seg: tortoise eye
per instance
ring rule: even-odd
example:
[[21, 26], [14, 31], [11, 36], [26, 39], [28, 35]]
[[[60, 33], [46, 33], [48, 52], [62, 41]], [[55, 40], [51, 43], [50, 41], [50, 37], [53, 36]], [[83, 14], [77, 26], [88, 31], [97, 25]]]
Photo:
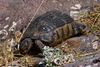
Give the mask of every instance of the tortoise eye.
[[46, 27], [42, 27], [42, 30], [46, 30]]
[[47, 32], [47, 27], [43, 27], [42, 26], [41, 31], [46, 32]]
[[39, 28], [39, 31], [44, 32], [50, 32], [51, 30], [49, 26], [43, 26]]

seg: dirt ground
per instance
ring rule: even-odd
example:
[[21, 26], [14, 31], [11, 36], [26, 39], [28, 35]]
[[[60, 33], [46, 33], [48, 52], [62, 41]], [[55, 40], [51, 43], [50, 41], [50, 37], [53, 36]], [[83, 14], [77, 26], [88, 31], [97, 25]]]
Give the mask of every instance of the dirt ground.
[[[1, 30], [7, 25], [9, 25], [9, 28], [13, 22], [17, 22], [17, 30], [24, 27], [24, 26], [28, 24], [30, 20], [36, 11], [36, 10], [39, 6], [39, 4], [43, 1], [41, 0], [0, 0], [0, 26], [1, 24], [0, 29]], [[70, 10], [70, 7], [76, 4], [81, 4], [84, 8], [84, 6], [87, 7], [92, 7], [94, 2], [97, 2], [93, 0], [45, 0], [38, 12], [36, 16], [37, 16], [46, 12], [46, 11], [55, 10], [53, 9], [59, 10], [65, 12], [69, 14]]]
[[[76, 4], [80, 4], [83, 9], [88, 8], [92, 9], [94, 6], [94, 4], [100, 4], [100, 0], [44, 0], [44, 1], [36, 15], [35, 15], [36, 11], [41, 3], [42, 3], [42, 0], [0, 0], [0, 43], [1, 43], [0, 46], [0, 55], [4, 58], [0, 57], [0, 66], [5, 67], [5, 66], [7, 67], [12, 65], [12, 67], [32, 67], [34, 67], [32, 66], [37, 67], [33, 65], [35, 64], [39, 64], [37, 63], [42, 59], [38, 58], [33, 58], [33, 56], [27, 56], [27, 55], [23, 57], [14, 57], [14, 55], [12, 51], [11, 46], [9, 46], [9, 41], [11, 45], [12, 42], [13, 44], [13, 39], [11, 38], [12, 32], [12, 30], [14, 34], [17, 31], [23, 30], [27, 25], [30, 21], [34, 15], [36, 16], [35, 17], [40, 15], [48, 11], [53, 10], [57, 10], [61, 11], [65, 13], [68, 13], [70, 16], [70, 13], [73, 9], [70, 8]], [[7, 39], [5, 43], [4, 41], [3, 44], [1, 39]], [[2, 31], [5, 34], [1, 35]], [[65, 67], [70, 67], [66, 65], [65, 65]], [[76, 62], [76, 65], [78, 62], [80, 61]], [[32, 60], [37, 60], [35, 61]], [[8, 62], [13, 62], [11, 63]], [[17, 66], [16, 65], [17, 63]], [[31, 66], [28, 66], [29, 65]]]

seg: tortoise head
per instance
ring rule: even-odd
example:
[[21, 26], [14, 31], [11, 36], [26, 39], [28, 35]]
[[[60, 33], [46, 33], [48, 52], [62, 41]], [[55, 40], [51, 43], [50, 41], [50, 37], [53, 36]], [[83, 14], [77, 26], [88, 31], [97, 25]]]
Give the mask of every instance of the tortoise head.
[[76, 23], [75, 32], [78, 32], [75, 34], [78, 34], [86, 32], [87, 28], [87, 26], [81, 23]]

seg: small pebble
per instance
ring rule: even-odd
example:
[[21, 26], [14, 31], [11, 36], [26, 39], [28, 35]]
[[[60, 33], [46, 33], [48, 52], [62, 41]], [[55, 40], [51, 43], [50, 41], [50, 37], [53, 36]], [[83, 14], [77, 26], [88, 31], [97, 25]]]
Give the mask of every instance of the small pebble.
[[81, 9], [81, 4], [75, 4], [75, 7], [77, 7], [77, 9]]
[[90, 65], [86, 65], [88, 66], [84, 66], [87, 67], [93, 67]]
[[92, 43], [93, 45], [93, 49], [97, 49], [98, 47], [98, 41], [96, 41]]
[[93, 1], [97, 1], [99, 0], [95, 0]]
[[9, 17], [6, 17], [5, 19], [6, 21], [9, 20]]
[[79, 65], [79, 67], [85, 67], [83, 65]]
[[93, 64], [93, 67], [98, 67], [98, 63], [94, 63], [96, 64]]
[[79, 11], [70, 11], [70, 16], [76, 16], [78, 13], [79, 15]]
[[8, 28], [9, 26], [10, 25], [6, 25], [5, 27], [4, 25], [4, 29]]
[[4, 29], [0, 31], [0, 36], [1, 38], [0, 39], [6, 39], [7, 35], [8, 37], [8, 32]]
[[13, 23], [9, 30], [10, 31], [14, 31], [15, 28], [17, 24], [14, 20]]
[[79, 4], [76, 4], [70, 8], [76, 10], [77, 9], [81, 9], [81, 5]]
[[60, 2], [59, 6], [63, 6]]
[[70, 8], [76, 10], [78, 8], [73, 6]]

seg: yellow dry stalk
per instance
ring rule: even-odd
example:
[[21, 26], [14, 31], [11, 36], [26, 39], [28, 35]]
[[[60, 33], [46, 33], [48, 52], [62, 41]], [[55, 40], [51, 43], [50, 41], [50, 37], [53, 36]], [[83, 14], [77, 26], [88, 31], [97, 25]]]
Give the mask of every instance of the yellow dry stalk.
[[16, 31], [15, 34], [15, 40], [18, 44], [20, 40], [20, 38], [22, 34], [20, 31]]

